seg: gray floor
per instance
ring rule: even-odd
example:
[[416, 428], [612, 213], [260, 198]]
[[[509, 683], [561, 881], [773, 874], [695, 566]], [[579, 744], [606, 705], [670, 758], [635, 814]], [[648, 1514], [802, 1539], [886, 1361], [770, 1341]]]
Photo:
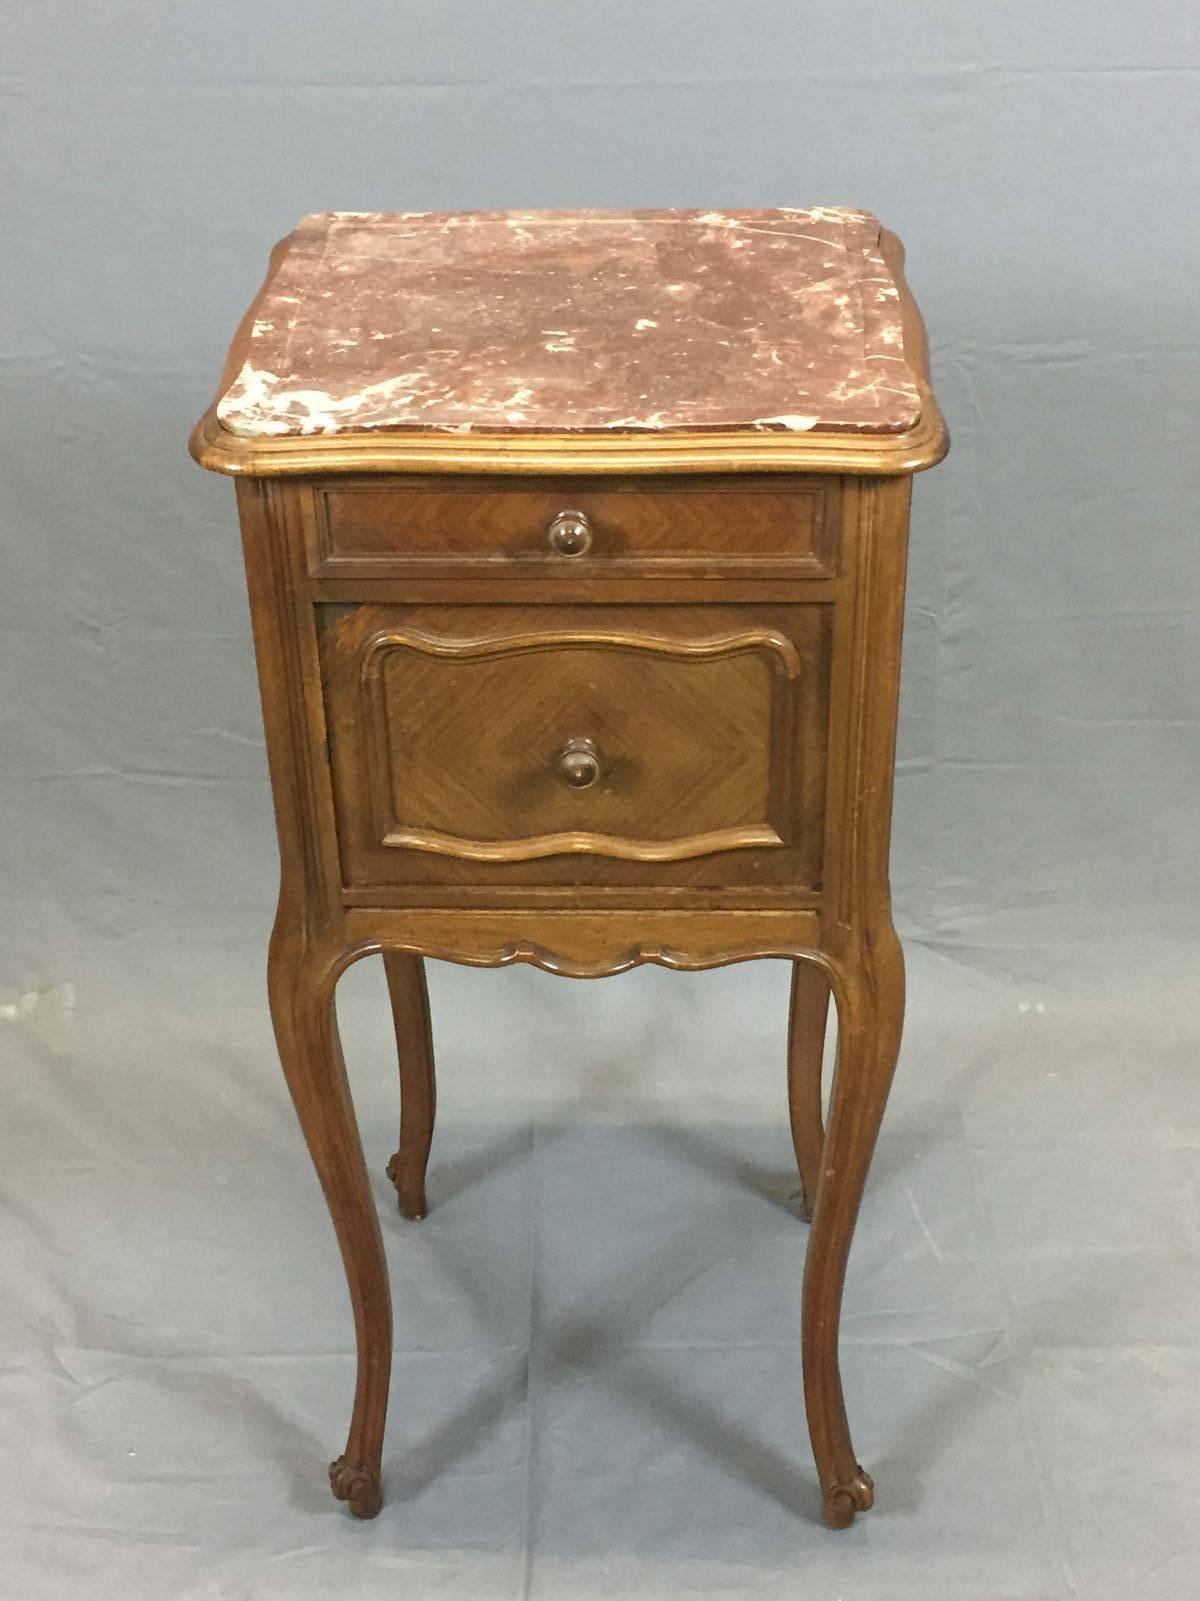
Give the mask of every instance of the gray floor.
[[600, 984], [566, 984], [538, 973], [430, 970], [442, 1092], [426, 1222], [403, 1223], [381, 1172], [394, 1143], [396, 1090], [382, 974], [367, 962], [344, 979], [340, 1014], [389, 1249], [398, 1324], [385, 1509], [375, 1524], [357, 1525], [327, 1495], [323, 1465], [341, 1446], [352, 1386], [351, 1326], [331, 1232], [274, 1062], [261, 993], [261, 949], [131, 940], [75, 985], [5, 997], [6, 1118], [0, 1134], [0, 1202], [5, 1218], [0, 1395], [1, 1468], [0, 1593], [6, 1598], [465, 1597], [789, 1597], [1180, 1599], [1200, 1586], [1195, 1458], [1200, 1405], [1196, 1024], [1170, 998], [1187, 992], [1192, 958], [1167, 946], [1144, 955], [1132, 990], [1115, 943], [1024, 964], [1035, 980], [950, 960], [910, 941], [910, 1015], [902, 1064], [851, 1264], [843, 1368], [858, 1450], [878, 1479], [877, 1509], [841, 1535], [821, 1526], [803, 1418], [797, 1332], [805, 1227], [795, 1213], [782, 1073], [787, 972], [775, 962], [694, 977], [647, 970]]

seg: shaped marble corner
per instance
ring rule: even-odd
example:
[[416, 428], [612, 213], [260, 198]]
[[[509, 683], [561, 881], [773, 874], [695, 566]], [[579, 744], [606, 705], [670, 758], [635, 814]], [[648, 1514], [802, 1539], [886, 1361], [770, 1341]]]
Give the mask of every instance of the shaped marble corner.
[[765, 211], [316, 214], [301, 221], [257, 307], [240, 371], [217, 405], [217, 419], [228, 432], [250, 439], [367, 432], [604, 434], [702, 431], [904, 433], [920, 419], [921, 395], [905, 356], [899, 291], [879, 251], [879, 222], [860, 211], [817, 207]]

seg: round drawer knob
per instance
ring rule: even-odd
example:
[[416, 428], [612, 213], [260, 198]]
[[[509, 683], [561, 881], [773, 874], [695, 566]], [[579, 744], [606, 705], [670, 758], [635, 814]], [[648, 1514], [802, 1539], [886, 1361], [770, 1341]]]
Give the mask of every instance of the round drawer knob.
[[572, 788], [581, 789], [594, 785], [600, 777], [601, 767], [596, 746], [591, 739], [582, 737], [569, 740], [557, 756], [556, 765], [559, 776]]
[[558, 514], [549, 525], [546, 536], [551, 549], [555, 554], [566, 557], [576, 557], [584, 555], [590, 550], [593, 540], [593, 531], [587, 516], [582, 512], [575, 510], [567, 510]]

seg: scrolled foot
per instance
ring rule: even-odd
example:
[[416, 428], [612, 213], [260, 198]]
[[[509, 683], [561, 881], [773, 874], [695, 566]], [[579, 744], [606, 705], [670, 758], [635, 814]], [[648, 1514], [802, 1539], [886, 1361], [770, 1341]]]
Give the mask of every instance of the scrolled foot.
[[850, 1525], [858, 1511], [865, 1511], [871, 1508], [874, 1502], [874, 1482], [860, 1466], [856, 1476], [847, 1483], [832, 1485], [824, 1491], [822, 1509], [823, 1519], [829, 1527], [840, 1529]]
[[330, 1464], [329, 1474], [332, 1492], [337, 1499], [346, 1502], [351, 1513], [356, 1517], [364, 1519], [374, 1518], [379, 1512], [382, 1504], [380, 1476], [378, 1470], [363, 1464], [348, 1461], [344, 1455]]
[[396, 1153], [387, 1163], [386, 1174], [396, 1188], [399, 1210], [404, 1217], [411, 1220], [419, 1220], [424, 1218], [428, 1211], [424, 1183], [420, 1180], [414, 1180], [402, 1172], [400, 1153]]

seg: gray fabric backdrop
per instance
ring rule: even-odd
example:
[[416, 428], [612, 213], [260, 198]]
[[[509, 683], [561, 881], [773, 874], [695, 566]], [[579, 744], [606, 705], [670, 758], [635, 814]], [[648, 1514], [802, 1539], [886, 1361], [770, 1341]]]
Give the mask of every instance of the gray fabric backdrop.
[[[1200, 1583], [1194, 1498], [1200, 1396], [1200, 1104], [1195, 1067], [1198, 752], [1196, 399], [1200, 23], [1179, 3], [859, 4], [523, 0], [10, 4], [0, 17], [2, 521], [0, 1120], [0, 1595], [12, 1598], [457, 1595], [1173, 1597]], [[862, 1456], [879, 1470], [880, 1509], [841, 1538], [818, 1528], [799, 1393], [796, 1310], [804, 1231], [792, 1212], [781, 1077], [786, 975], [776, 963], [693, 978], [646, 971], [599, 987], [438, 967], [431, 978], [444, 1094], [425, 1225], [387, 1224], [399, 1314], [387, 1509], [372, 1528], [354, 1526], [326, 1500], [321, 1471], [349, 1415], [350, 1331], [334, 1246], [272, 1056], [261, 973], [275, 884], [274, 844], [231, 488], [194, 470], [183, 448], [272, 243], [310, 209], [809, 204], [871, 207], [906, 239], [954, 451], [916, 487], [893, 878], [912, 991], [903, 1067], [851, 1269], [845, 1373]], [[390, 1151], [395, 1099], [381, 980], [364, 965], [344, 982], [344, 1027], [375, 1170]]]

